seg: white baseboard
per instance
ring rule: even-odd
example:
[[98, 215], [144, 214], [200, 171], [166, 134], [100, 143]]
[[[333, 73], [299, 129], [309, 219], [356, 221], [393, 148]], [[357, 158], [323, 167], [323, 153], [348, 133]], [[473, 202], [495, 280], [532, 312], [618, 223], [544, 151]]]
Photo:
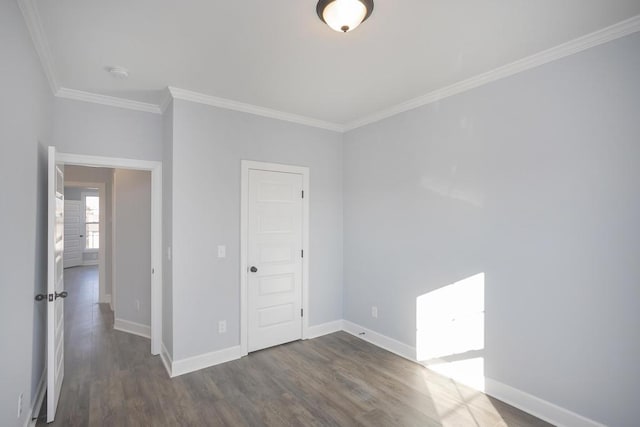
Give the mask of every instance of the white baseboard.
[[343, 320], [343, 330], [355, 336], [407, 359], [416, 363], [416, 352], [415, 348], [389, 337], [349, 321]]
[[227, 362], [241, 358], [242, 354], [241, 346], [235, 346], [224, 349], [200, 355], [173, 361], [171, 365], [171, 376], [174, 377]]
[[173, 363], [172, 358], [164, 344], [165, 343], [162, 343], [161, 352], [160, 356], [164, 366], [170, 378], [171, 376], [172, 378], [172, 365]]
[[[242, 357], [241, 346], [236, 346], [188, 358], [172, 361], [167, 350], [163, 345], [161, 356], [166, 369], [171, 377], [175, 377], [230, 361], [238, 359]], [[344, 328], [342, 320], [338, 320], [319, 325], [308, 327], [305, 340], [340, 331]]]
[[343, 330], [343, 320], [337, 320], [335, 321], [327, 322], [322, 324], [313, 326], [309, 326], [307, 329], [306, 335], [303, 339], [311, 339]]
[[111, 305], [111, 295], [109, 294], [105, 294], [101, 300], [98, 302], [101, 303], [107, 304]]
[[121, 319], [114, 319], [114, 329], [120, 331], [129, 333], [140, 336], [145, 338], [150, 339], [151, 333], [150, 326], [145, 325]]
[[[604, 425], [547, 401], [492, 379], [485, 377], [485, 388], [484, 393], [537, 417], [560, 427], [605, 427]], [[413, 347], [344, 319], [343, 324], [344, 331], [375, 345], [414, 362], [419, 363], [416, 359], [416, 349]]]
[[35, 397], [31, 404], [27, 419], [25, 420], [24, 427], [33, 427], [36, 425], [38, 416], [45, 396], [47, 385], [46, 378], [47, 380], [47, 369], [45, 365], [42, 374], [37, 386]]
[[509, 404], [537, 417], [560, 427], [607, 427], [602, 424], [561, 407], [520, 390], [512, 387], [490, 378], [485, 378], [485, 393], [497, 399]]

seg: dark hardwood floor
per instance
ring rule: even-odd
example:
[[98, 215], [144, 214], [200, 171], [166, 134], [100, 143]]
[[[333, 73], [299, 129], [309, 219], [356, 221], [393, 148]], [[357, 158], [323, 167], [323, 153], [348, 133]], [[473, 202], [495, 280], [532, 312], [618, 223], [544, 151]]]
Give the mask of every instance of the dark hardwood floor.
[[80, 267], [65, 270], [65, 284], [70, 293], [66, 301], [65, 376], [55, 426], [400, 426], [545, 426], [549, 424], [508, 405], [452, 381], [422, 367], [343, 332], [336, 333], [311, 340], [296, 342], [253, 353], [247, 357], [172, 379], [168, 377], [159, 357], [150, 355], [150, 340], [113, 330], [113, 315], [107, 305], [97, 303], [97, 272], [95, 268]]

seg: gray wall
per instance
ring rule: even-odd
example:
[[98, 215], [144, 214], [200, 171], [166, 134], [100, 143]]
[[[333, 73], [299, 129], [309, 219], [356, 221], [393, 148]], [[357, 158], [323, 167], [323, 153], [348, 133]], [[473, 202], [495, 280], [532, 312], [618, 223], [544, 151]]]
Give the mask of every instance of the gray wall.
[[[240, 163], [242, 159], [294, 164], [310, 167], [310, 248], [311, 254], [310, 277], [310, 326], [342, 318], [342, 134], [243, 113], [230, 111], [175, 99], [173, 113], [173, 316], [174, 326], [173, 347], [175, 360], [238, 345], [240, 341], [239, 321], [240, 189]], [[217, 321], [227, 320], [228, 332], [222, 336], [217, 333]], [[227, 245], [227, 258], [217, 258], [217, 245]]]
[[[46, 292], [47, 164], [46, 146], [51, 143], [52, 95], [16, 1], [0, 1], [0, 50], [2, 57], [0, 64], [0, 90], [2, 97], [0, 104], [0, 168], [4, 182], [2, 209], [0, 209], [0, 221], [3, 225], [2, 244], [0, 248], [0, 285], [4, 295], [0, 303], [0, 341], [2, 345], [0, 369], [0, 426], [22, 426], [30, 415], [30, 410], [37, 386], [43, 372], [46, 341], [46, 304], [34, 302], [34, 294]], [[17, 417], [18, 397], [22, 392], [24, 396], [22, 417]]]
[[[638, 420], [637, 389], [640, 378], [640, 309], [640, 261], [640, 194], [640, 35], [634, 35], [350, 132], [345, 137], [344, 165], [345, 318], [411, 345], [415, 345], [417, 296], [478, 273], [485, 272], [485, 346], [483, 354], [486, 376], [611, 426], [635, 426]], [[377, 321], [370, 316], [372, 304], [380, 308]]]
[[162, 328], [162, 338], [163, 344], [171, 357], [173, 357], [173, 276], [172, 260], [169, 257], [169, 250], [173, 245], [173, 160], [173, 102], [170, 103], [163, 116], [163, 197], [162, 201], [163, 243], [163, 270], [162, 315], [163, 319]]
[[[150, 224], [151, 212], [151, 173], [147, 171], [141, 171], [116, 169], [114, 176], [114, 271], [113, 281], [115, 289], [114, 318], [151, 326], [151, 228]], [[137, 301], [140, 306], [138, 310]]]
[[53, 135], [56, 147], [59, 151], [68, 153], [94, 155], [145, 160], [162, 160], [162, 116], [155, 114], [130, 110], [60, 98], [55, 98]]
[[[105, 200], [101, 200], [102, 206], [105, 210], [105, 215], [106, 227], [100, 237], [105, 246], [105, 266], [101, 267], [105, 269], [105, 295], [111, 295], [112, 283], [112, 225], [113, 177], [114, 169], [108, 168], [100, 168], [71, 165], [65, 166], [65, 182], [105, 183]], [[81, 200], [81, 193], [85, 190], [71, 187], [65, 187], [65, 198], [75, 200]], [[83, 254], [83, 260], [86, 260], [87, 254]]]

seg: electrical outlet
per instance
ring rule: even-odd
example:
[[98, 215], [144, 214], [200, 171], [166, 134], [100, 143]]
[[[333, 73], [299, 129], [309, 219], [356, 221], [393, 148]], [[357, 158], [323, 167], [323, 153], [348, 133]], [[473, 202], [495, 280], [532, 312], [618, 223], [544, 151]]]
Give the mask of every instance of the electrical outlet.
[[226, 258], [226, 246], [222, 245], [220, 245], [217, 247], [218, 251], [218, 258]]
[[377, 306], [372, 306], [371, 311], [371, 316], [374, 318], [378, 318], [378, 310]]
[[18, 405], [17, 418], [20, 418], [22, 414], [23, 408], [23, 393], [21, 393], [18, 398]]
[[140, 311], [140, 301], [138, 300], [136, 300], [136, 305], [137, 311]]
[[220, 320], [218, 324], [218, 330], [219, 334], [223, 334], [226, 333], [227, 329], [227, 327], [226, 320]]

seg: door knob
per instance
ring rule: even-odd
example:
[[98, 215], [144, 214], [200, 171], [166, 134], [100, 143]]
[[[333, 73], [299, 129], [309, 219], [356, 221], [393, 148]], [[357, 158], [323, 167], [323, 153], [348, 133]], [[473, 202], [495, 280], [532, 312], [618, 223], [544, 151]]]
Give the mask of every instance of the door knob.
[[55, 292], [55, 298], [66, 298], [68, 296], [68, 292], [67, 291], [63, 291], [59, 293], [57, 292]]
[[254, 273], [258, 271], [258, 269], [254, 266], [253, 265], [250, 269], [250, 271]]

